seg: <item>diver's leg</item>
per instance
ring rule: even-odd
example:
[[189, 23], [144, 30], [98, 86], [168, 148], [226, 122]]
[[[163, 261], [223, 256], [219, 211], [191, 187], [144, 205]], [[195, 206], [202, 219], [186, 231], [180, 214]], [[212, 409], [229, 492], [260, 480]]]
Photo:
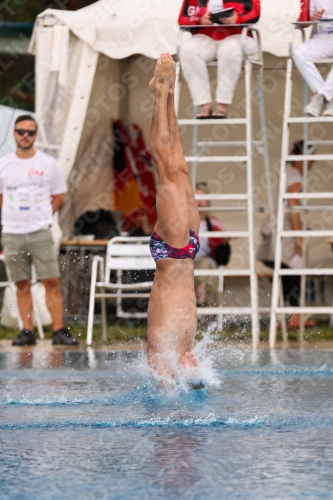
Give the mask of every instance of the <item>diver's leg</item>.
[[170, 86], [175, 76], [175, 64], [171, 57], [167, 54], [162, 54], [156, 64], [154, 78], [154, 85], [149, 85], [155, 94], [155, 99], [149, 145], [158, 175], [157, 195], [156, 199], [158, 219], [155, 229], [159, 236], [171, 246], [179, 248], [186, 246], [189, 240], [189, 222], [186, 193], [178, 167], [174, 160], [170, 137], [170, 128], [168, 120], [168, 98], [170, 91]]
[[169, 129], [171, 148], [171, 152], [174, 164], [177, 166], [186, 194], [188, 210], [189, 223], [189, 227], [198, 233], [200, 224], [200, 220], [197, 203], [194, 194], [191, 182], [190, 181], [188, 173], [188, 168], [185, 160], [181, 141], [181, 137], [177, 117], [175, 112], [174, 97], [175, 78], [171, 85], [168, 97], [168, 102], [167, 106], [168, 110], [168, 117]]
[[[187, 203], [188, 217], [188, 227], [199, 233], [200, 219], [198, 209], [193, 190], [188, 174], [188, 170], [182, 147], [181, 138], [177, 117], [175, 112], [174, 99], [174, 90], [175, 80], [173, 80], [168, 97], [168, 118], [170, 138], [172, 156], [173, 158], [173, 163], [177, 166], [180, 178], [185, 190]], [[196, 329], [195, 325], [192, 338], [188, 338], [188, 342], [186, 346], [182, 343], [182, 349], [179, 350], [180, 358], [180, 363], [185, 367], [195, 367], [199, 365], [194, 355], [191, 351], [193, 345]]]

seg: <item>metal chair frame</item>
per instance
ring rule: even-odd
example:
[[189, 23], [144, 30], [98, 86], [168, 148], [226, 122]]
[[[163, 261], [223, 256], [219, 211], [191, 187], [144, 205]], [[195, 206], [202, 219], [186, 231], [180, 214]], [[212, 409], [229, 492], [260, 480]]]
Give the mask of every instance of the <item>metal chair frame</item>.
[[[247, 238], [249, 245], [249, 258], [250, 262], [249, 269], [235, 270], [222, 268], [214, 271], [220, 276], [248, 276], [250, 280], [250, 287], [251, 303], [250, 307], [228, 307], [200, 308], [197, 314], [218, 314], [220, 325], [222, 315], [251, 315], [252, 323], [252, 346], [257, 349], [259, 342], [259, 322], [258, 283], [256, 271], [256, 261], [254, 243], [254, 223], [253, 180], [252, 153], [254, 147], [263, 155], [268, 193], [268, 212], [273, 214], [273, 199], [271, 195], [271, 179], [268, 148], [263, 95], [262, 89], [263, 71], [263, 61], [259, 31], [253, 25], [237, 25], [233, 27], [242, 28], [241, 36], [243, 59], [243, 64], [245, 76], [246, 117], [233, 119], [215, 119], [199, 120], [195, 119], [196, 107], [194, 107], [194, 118], [178, 120], [180, 126], [192, 126], [192, 147], [193, 155], [184, 157], [186, 161], [191, 164], [192, 168], [191, 174], [193, 186], [195, 189], [198, 165], [210, 162], [218, 164], [240, 162], [247, 163], [247, 192], [234, 194], [218, 194], [196, 195], [197, 199], [220, 201], [236, 201], [238, 206], [230, 206], [218, 207], [217, 210], [226, 211], [240, 211], [247, 212], [248, 216], [247, 224], [248, 230], [242, 231], [205, 232], [199, 235], [207, 237]], [[245, 125], [245, 141], [198, 141], [198, 126], [217, 125], [217, 124], [226, 126]], [[253, 65], [257, 68], [258, 97], [259, 103], [262, 141], [254, 141], [252, 137], [251, 81]], [[204, 156], [203, 153], [209, 148], [221, 146], [226, 147], [242, 146], [246, 148], [246, 155], [240, 156]], [[253, 34], [257, 42], [257, 57], [250, 57], [247, 53], [246, 42], [249, 31]], [[175, 97], [177, 115], [179, 106], [181, 75], [180, 63], [178, 61]], [[184, 29], [191, 31], [201, 27], [197, 26], [181, 27], [178, 43], [178, 54], [182, 41]], [[216, 62], [207, 64], [209, 66], [216, 66]], [[239, 205], [240, 200], [244, 205]], [[207, 276], [209, 271], [204, 271]]]
[[[308, 181], [308, 161], [313, 160], [325, 161], [333, 159], [333, 154], [308, 154], [309, 147], [314, 146], [333, 145], [333, 140], [322, 141], [309, 140], [309, 123], [333, 123], [333, 117], [311, 117], [307, 116], [291, 117], [292, 79], [293, 62], [292, 57], [296, 30], [301, 30], [303, 43], [305, 39], [304, 27], [317, 24], [314, 22], [298, 22], [292, 24], [290, 33], [289, 54], [287, 65], [283, 123], [279, 194], [278, 203], [276, 238], [275, 263], [272, 293], [270, 331], [269, 341], [271, 349], [275, 347], [276, 337], [276, 319], [278, 314], [282, 315], [284, 320], [284, 315], [297, 312], [301, 314], [300, 341], [304, 342], [304, 325], [305, 315], [328, 313], [333, 313], [333, 307], [305, 307], [306, 276], [328, 276], [333, 275], [333, 268], [305, 268], [306, 237], [333, 237], [333, 230], [307, 230], [307, 214], [310, 210], [315, 211], [333, 207], [313, 206], [307, 206], [307, 201], [312, 199], [325, 200], [333, 199], [333, 192], [307, 193]], [[297, 237], [303, 237], [303, 269], [281, 269], [282, 247], [282, 237]], [[281, 276], [286, 275], [301, 275], [300, 307], [286, 307], [282, 304], [279, 308], [278, 301], [283, 301], [282, 297]], [[286, 177], [286, 163], [303, 159], [304, 192], [300, 193], [285, 193]], [[303, 200], [303, 205], [296, 208], [302, 215], [302, 231], [285, 231], [283, 227], [284, 217], [286, 209], [284, 202], [289, 199], [298, 199]], [[288, 155], [290, 129], [290, 125], [303, 123], [304, 155]], [[303, 94], [304, 106], [308, 103], [308, 86], [304, 80]], [[322, 65], [333, 64], [333, 59], [323, 59], [315, 62], [315, 64]], [[287, 333], [282, 337], [287, 341]]]

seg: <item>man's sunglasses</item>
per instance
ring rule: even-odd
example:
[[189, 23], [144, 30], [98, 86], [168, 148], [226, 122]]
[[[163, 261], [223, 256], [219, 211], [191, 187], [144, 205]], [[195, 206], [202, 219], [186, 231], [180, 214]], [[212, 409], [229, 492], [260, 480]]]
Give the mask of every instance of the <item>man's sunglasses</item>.
[[31, 130], [19, 129], [15, 129], [15, 133], [16, 132], [19, 134], [17, 135], [24, 136], [26, 134], [28, 134], [29, 137], [32, 137], [37, 134], [37, 130]]

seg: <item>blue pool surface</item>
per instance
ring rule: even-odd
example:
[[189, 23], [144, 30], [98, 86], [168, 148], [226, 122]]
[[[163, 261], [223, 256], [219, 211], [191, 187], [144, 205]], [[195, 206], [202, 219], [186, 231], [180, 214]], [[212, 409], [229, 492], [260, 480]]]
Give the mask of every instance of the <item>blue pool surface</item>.
[[41, 352], [0, 353], [0, 499], [191, 499], [195, 500], [242, 499], [333, 499], [333, 350], [244, 351], [229, 347], [211, 350], [208, 354], [214, 367], [208, 378], [211, 382], [203, 391], [181, 390], [172, 395], [166, 395], [157, 390], [147, 371], [144, 352], [78, 352], [54, 351], [48, 354]]

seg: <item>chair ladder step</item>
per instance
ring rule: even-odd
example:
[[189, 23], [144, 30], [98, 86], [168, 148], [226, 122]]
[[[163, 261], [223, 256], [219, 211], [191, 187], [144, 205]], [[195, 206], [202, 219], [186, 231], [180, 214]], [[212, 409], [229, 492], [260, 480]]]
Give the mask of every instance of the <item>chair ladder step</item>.
[[195, 162], [198, 163], [234, 163], [238, 162], [238, 163], [242, 162], [243, 163], [248, 161], [248, 157], [246, 156], [185, 156], [185, 161], [191, 163]]
[[308, 314], [310, 315], [315, 314], [329, 314], [333, 313], [333, 306], [329, 306], [315, 307], [317, 306], [309, 307], [305, 307], [299, 306], [297, 307], [278, 307], [276, 310], [277, 314], [293, 314], [291, 313]]
[[289, 117], [287, 121], [287, 123], [291, 124], [294, 123], [332, 123], [333, 121], [333, 116], [331, 117], [326, 117], [320, 116], [318, 117]]
[[209, 315], [213, 314], [230, 315], [251, 315], [252, 313], [252, 308], [250, 307], [198, 307], [197, 310], [198, 315]]
[[310, 192], [303, 193], [305, 192], [299, 193], [286, 193], [283, 195], [283, 199], [333, 199], [333, 191], [331, 192], [320, 192], [314, 193]]
[[241, 118], [231, 119], [227, 118], [225, 119], [179, 119], [178, 122], [179, 125], [218, 125], [216, 124], [222, 125], [220, 124], [227, 125], [246, 125], [247, 123], [247, 119], [245, 118]]
[[212, 232], [206, 231], [202, 231], [204, 232], [200, 232], [199, 236], [204, 237], [209, 237], [213, 236], [219, 238], [247, 238], [251, 236], [251, 235], [249, 231], [216, 231]]
[[246, 277], [251, 275], [251, 270], [249, 269], [231, 269], [227, 268], [229, 269], [213, 269], [209, 270], [205, 269], [195, 269], [194, 274], [196, 276], [226, 276], [224, 277], [233, 276], [242, 276]]
[[333, 154], [309, 154], [305, 155], [288, 155], [285, 157], [285, 161], [288, 162], [292, 162], [304, 160], [303, 161], [309, 160], [307, 161], [329, 161], [333, 160]]
[[310, 276], [328, 276], [332, 275], [333, 277], [333, 268], [315, 268], [311, 269], [307, 268], [300, 268], [298, 269], [280, 269], [277, 273], [281, 276], [298, 275], [303, 276], [301, 275]]
[[198, 200], [223, 201], [236, 201], [249, 200], [250, 196], [248, 194], [244, 193], [226, 193], [224, 194], [196, 194], [195, 197]]
[[331, 230], [300, 230], [282, 231], [280, 235], [280, 236], [285, 237], [292, 237], [290, 238], [297, 237], [333, 237], [333, 229]]

